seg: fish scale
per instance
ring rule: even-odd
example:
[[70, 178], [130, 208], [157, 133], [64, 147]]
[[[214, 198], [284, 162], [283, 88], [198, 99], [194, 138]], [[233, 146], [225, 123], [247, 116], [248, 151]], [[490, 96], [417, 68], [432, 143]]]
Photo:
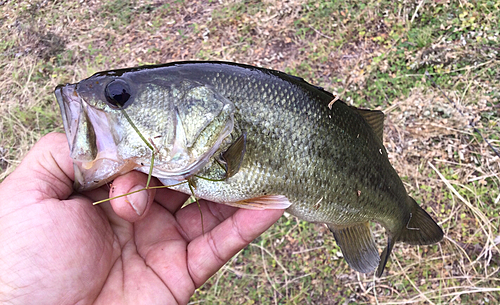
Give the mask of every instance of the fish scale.
[[[101, 72], [77, 84], [59, 85], [55, 92], [60, 105], [71, 150], [83, 151], [88, 160], [75, 160], [75, 171], [80, 173], [79, 189], [83, 190], [96, 187], [131, 169], [131, 161], [137, 171], [148, 172], [151, 153], [145, 156], [138, 153], [145, 147], [124, 120], [118, 108], [122, 107], [146, 139], [161, 135], [160, 140], [155, 140], [161, 155], [155, 159], [153, 174], [168, 186], [189, 177], [194, 184], [194, 196], [221, 203], [246, 208], [287, 208], [288, 212], [304, 220], [328, 225], [350, 266], [361, 272], [369, 272], [377, 268], [377, 276], [381, 275], [394, 243], [400, 241], [412, 244], [430, 244], [441, 240], [443, 232], [430, 216], [408, 195], [398, 175], [389, 162], [386, 151], [382, 143], [383, 112], [357, 109], [339, 100], [328, 106], [334, 98], [332, 94], [299, 78], [277, 71], [232, 63], [218, 62], [181, 62], [162, 65]], [[97, 134], [94, 138], [107, 140], [107, 148], [101, 153], [113, 159], [100, 160], [88, 139], [78, 142], [73, 139], [84, 137], [70, 127], [74, 115], [89, 119], [88, 125], [102, 124], [95, 120], [97, 113], [107, 113], [109, 133], [120, 139], [120, 143], [113, 144], [105, 135]], [[372, 220], [385, 227], [388, 237], [387, 246], [380, 258], [368, 224]], [[115, 162], [107, 175], [96, 176], [95, 172], [85, 169], [83, 165], [104, 164]], [[190, 194], [191, 190], [187, 183], [171, 188]], [[114, 89], [118, 96], [111, 96], [107, 89], [111, 83]], [[94, 106], [78, 108], [81, 103]], [[101, 165], [100, 173], [105, 172]]]
[[[291, 88], [294, 98], [280, 99], [264, 88], [248, 96], [249, 87], [237, 86], [242, 91], [230, 91], [223, 86], [218, 89], [218, 82], [210, 83], [231, 100], [238, 101], [239, 117], [250, 119], [238, 122], [241, 128], [251, 130], [257, 124], [263, 125], [256, 141], [247, 141], [247, 158], [242, 165], [239, 174], [225, 182], [223, 186], [198, 179], [196, 194], [212, 200], [218, 199], [209, 196], [213, 188], [222, 189], [228, 194], [226, 200], [232, 201], [242, 197], [239, 189], [239, 185], [254, 186], [255, 192], [244, 194], [249, 198], [262, 196], [260, 183], [253, 180], [247, 181], [246, 176], [258, 176], [262, 173], [252, 173], [254, 166], [252, 159], [267, 163], [264, 167], [270, 168], [274, 177], [279, 177], [283, 168], [288, 180], [293, 181], [298, 173], [304, 170], [304, 163], [310, 170], [308, 184], [318, 186], [313, 193], [299, 185], [285, 185], [276, 181], [270, 184], [266, 182], [268, 193], [279, 194], [286, 190], [294, 190], [284, 195], [293, 203], [289, 210], [293, 214], [310, 221], [344, 223], [378, 219], [380, 207], [361, 203], [362, 209], [350, 208], [350, 216], [335, 212], [335, 208], [311, 210], [311, 205], [322, 197], [325, 202], [324, 207], [338, 206], [343, 207], [350, 206], [356, 192], [352, 186], [363, 183], [344, 184], [341, 179], [329, 179], [330, 171], [322, 170], [328, 168], [335, 172], [335, 168], [340, 168], [339, 172], [343, 173], [344, 164], [359, 164], [348, 171], [347, 180], [363, 180], [370, 183], [361, 175], [351, 175], [358, 169], [362, 169], [364, 164], [375, 162], [382, 162], [388, 164], [388, 160], [377, 161], [378, 155], [373, 153], [384, 147], [377, 145], [371, 150], [373, 159], [359, 158], [352, 162], [346, 161], [345, 156], [352, 155], [347, 148], [358, 150], [357, 146], [349, 144], [354, 133], [361, 133], [364, 137], [375, 136], [366, 128], [352, 133], [348, 139], [343, 125], [356, 125], [352, 122], [356, 119], [343, 113], [349, 113], [349, 108], [343, 105], [342, 109], [336, 111], [338, 107], [334, 107], [330, 116], [343, 118], [344, 122], [334, 122], [325, 120], [324, 115], [313, 115], [312, 112], [326, 112], [330, 110], [325, 107], [333, 97], [325, 94], [325, 99], [319, 100], [317, 94], [315, 102], [297, 87]], [[285, 134], [293, 134], [304, 139], [310, 139], [301, 147], [294, 146], [285, 138], [272, 136], [276, 133], [268, 128], [268, 124], [273, 126]], [[253, 100], [260, 101], [270, 107], [285, 107], [286, 111], [270, 113], [265, 121], [263, 112], [256, 116], [251, 114], [259, 110]], [[343, 158], [326, 152], [325, 142], [340, 143], [336, 145], [343, 147]], [[299, 168], [281, 167], [293, 158], [299, 161]], [[321, 125], [321, 124], [342, 130], [331, 132], [328, 128], [312, 129], [310, 125]], [[231, 81], [220, 80], [222, 84], [244, 82], [231, 75]], [[301, 162], [304, 158], [316, 160], [314, 165], [308, 167], [306, 162]], [[351, 194], [341, 191], [342, 197], [332, 195], [339, 190], [351, 189]], [[400, 192], [406, 194], [398, 176], [395, 185], [400, 188]], [[381, 171], [373, 171], [370, 176], [380, 182], [381, 177], [375, 177]], [[372, 193], [365, 186], [359, 188], [364, 195]], [[308, 124], [292, 122], [296, 118]], [[186, 186], [180, 186], [180, 190], [187, 191]], [[328, 153], [329, 160], [321, 156]], [[271, 80], [281, 82], [281, 78]], [[302, 104], [295, 101], [308, 101]], [[318, 193], [325, 194], [320, 197]], [[367, 154], [359, 154], [363, 157]], [[269, 156], [275, 157], [269, 160]], [[263, 142], [266, 147], [262, 147]]]

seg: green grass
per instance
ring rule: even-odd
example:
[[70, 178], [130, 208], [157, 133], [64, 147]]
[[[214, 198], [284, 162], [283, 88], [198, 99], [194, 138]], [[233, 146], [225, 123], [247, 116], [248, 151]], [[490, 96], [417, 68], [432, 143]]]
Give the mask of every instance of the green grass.
[[[341, 257], [331, 234], [323, 225], [302, 222], [293, 217], [283, 217], [269, 230], [236, 256], [192, 297], [192, 303], [272, 303], [279, 304], [398, 303], [451, 303], [494, 304], [500, 297], [499, 250], [494, 241], [500, 234], [500, 161], [470, 123], [496, 148], [500, 149], [500, 23], [500, 4], [496, 1], [351, 1], [297, 0], [282, 2], [260, 1], [144, 1], [117, 0], [108, 2], [46, 1], [8, 1], [0, 6], [0, 128], [0, 181], [10, 173], [37, 139], [51, 131], [63, 131], [53, 91], [58, 83], [76, 82], [98, 71], [154, 63], [163, 63], [178, 60], [228, 60], [281, 70], [296, 75], [337, 94], [348, 103], [385, 110], [387, 117], [384, 138], [390, 159], [413, 197], [440, 222], [447, 236], [441, 244], [427, 247], [396, 246], [387, 267], [386, 276], [378, 279], [352, 271]], [[377, 224], [375, 234], [380, 249], [385, 246], [385, 232]], [[433, 82], [451, 99], [451, 104]]]

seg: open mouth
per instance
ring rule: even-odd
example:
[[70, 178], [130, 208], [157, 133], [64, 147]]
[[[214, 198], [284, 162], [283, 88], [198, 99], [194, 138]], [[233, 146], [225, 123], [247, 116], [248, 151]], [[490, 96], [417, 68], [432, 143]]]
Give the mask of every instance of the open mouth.
[[55, 93], [60, 109], [72, 158], [74, 163], [75, 177], [75, 189], [81, 191], [93, 189], [113, 180], [118, 174], [123, 172], [125, 167], [129, 167], [125, 171], [131, 171], [136, 164], [128, 164], [118, 158], [117, 150], [115, 140], [109, 131], [109, 124], [108, 119], [105, 113], [87, 105], [78, 94], [76, 84], [67, 84], [56, 87]]

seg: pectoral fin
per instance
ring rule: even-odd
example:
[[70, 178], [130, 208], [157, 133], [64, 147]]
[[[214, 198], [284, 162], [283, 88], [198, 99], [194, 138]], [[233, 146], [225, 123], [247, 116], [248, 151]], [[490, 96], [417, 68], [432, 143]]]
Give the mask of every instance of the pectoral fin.
[[343, 255], [349, 265], [355, 270], [364, 273], [372, 272], [377, 266], [380, 260], [378, 251], [372, 234], [368, 222], [350, 226], [336, 226], [328, 223], [328, 227], [332, 232], [338, 245], [340, 246]]
[[241, 136], [236, 139], [231, 145], [221, 156], [222, 161], [224, 161], [225, 165], [226, 174], [225, 179], [233, 176], [237, 173], [240, 168], [244, 155], [246, 151], [246, 131]]
[[288, 208], [291, 204], [286, 196], [280, 195], [267, 195], [264, 196], [248, 199], [236, 202], [226, 202], [225, 204], [232, 206], [248, 209], [254, 209], [258, 210], [267, 209], [284, 209]]

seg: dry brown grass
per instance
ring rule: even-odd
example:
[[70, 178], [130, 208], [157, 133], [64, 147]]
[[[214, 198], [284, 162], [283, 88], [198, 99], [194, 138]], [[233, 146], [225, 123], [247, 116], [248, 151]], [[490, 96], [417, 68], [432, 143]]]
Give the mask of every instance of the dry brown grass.
[[[286, 71], [338, 93], [349, 102], [375, 106], [387, 112], [385, 140], [391, 161], [411, 193], [445, 229], [445, 240], [438, 245], [429, 247], [412, 247], [397, 245], [384, 278], [378, 279], [353, 272], [339, 256], [339, 250], [329, 232], [322, 226], [299, 222], [292, 217], [283, 217], [278, 224], [233, 259], [192, 298], [193, 303], [342, 303], [357, 302], [387, 304], [429, 303], [433, 304], [484, 303], [495, 304], [500, 297], [499, 254], [500, 232], [500, 160], [472, 127], [476, 127], [493, 146], [500, 147], [499, 69], [498, 46], [476, 41], [479, 31], [487, 32], [486, 28], [467, 24], [476, 16], [490, 28], [499, 25], [494, 10], [485, 10], [466, 1], [398, 2], [343, 1], [339, 9], [329, 7], [330, 2], [298, 0], [282, 1], [134, 1], [12, 1], [0, 3], [0, 70], [0, 181], [12, 171], [32, 145], [45, 133], [62, 128], [52, 89], [59, 83], [76, 82], [100, 70], [192, 59], [236, 61]], [[452, 21], [443, 25], [443, 31], [431, 21], [420, 22], [420, 15], [455, 11], [463, 26], [454, 28]], [[386, 78], [388, 89], [395, 80], [402, 89], [409, 88], [407, 94], [375, 93], [373, 81]], [[476, 32], [463, 46], [460, 37], [450, 38], [453, 33], [468, 30]], [[452, 103], [423, 74], [427, 68]], [[376, 237], [383, 244], [383, 231], [377, 226]], [[396, 52], [407, 40], [408, 46], [402, 55]], [[413, 73], [397, 74], [406, 65]], [[408, 40], [412, 33], [418, 36], [414, 43]], [[468, 15], [460, 16], [467, 9]]]

